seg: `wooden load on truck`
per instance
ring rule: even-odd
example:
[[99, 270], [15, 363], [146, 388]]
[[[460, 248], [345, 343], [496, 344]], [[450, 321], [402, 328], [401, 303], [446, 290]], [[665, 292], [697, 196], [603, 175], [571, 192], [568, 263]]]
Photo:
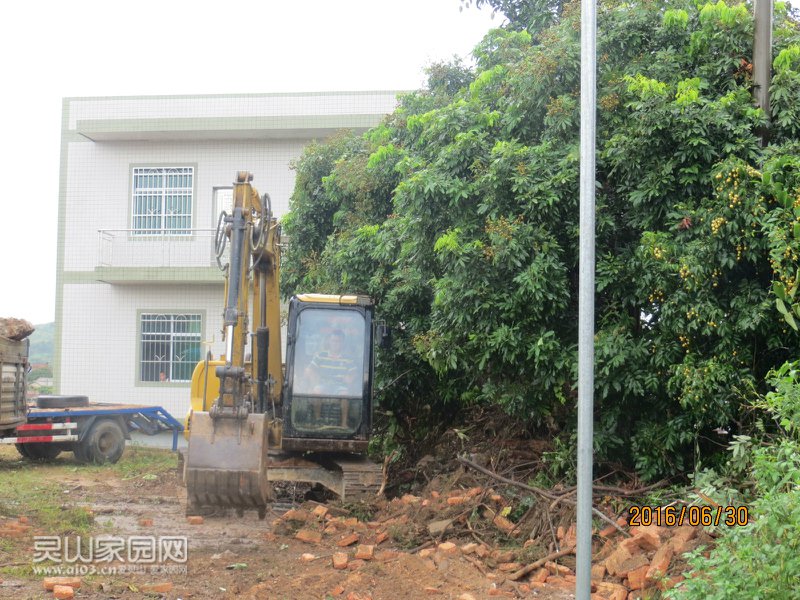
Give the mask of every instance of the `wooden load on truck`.
[[[0, 367], [2, 374], [2, 381], [0, 385], [0, 436], [6, 435], [26, 422], [26, 380], [28, 368], [29, 341], [26, 339], [16, 340], [0, 335]], [[0, 333], [6, 333], [3, 329]]]

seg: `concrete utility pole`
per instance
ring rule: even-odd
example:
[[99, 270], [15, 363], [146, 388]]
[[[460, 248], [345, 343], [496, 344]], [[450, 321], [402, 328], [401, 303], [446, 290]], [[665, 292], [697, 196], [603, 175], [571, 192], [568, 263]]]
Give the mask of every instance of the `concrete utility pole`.
[[754, 23], [753, 72], [753, 82], [754, 86], [753, 93], [756, 105], [763, 109], [767, 117], [768, 123], [771, 118], [769, 87], [771, 80], [772, 68], [772, 30], [773, 0], [755, 0], [754, 11]]
[[580, 143], [579, 302], [578, 409], [577, 507], [576, 586], [576, 600], [590, 600], [591, 586], [591, 548], [592, 514], [594, 364], [595, 242], [596, 118], [596, 0], [582, 0], [581, 9], [581, 114]]

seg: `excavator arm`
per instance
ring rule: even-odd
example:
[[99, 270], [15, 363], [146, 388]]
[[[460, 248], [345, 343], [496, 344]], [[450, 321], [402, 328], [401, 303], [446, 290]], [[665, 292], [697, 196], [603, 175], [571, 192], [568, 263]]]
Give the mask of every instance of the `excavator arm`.
[[[231, 215], [221, 215], [217, 236], [217, 255], [222, 257], [226, 243], [230, 244], [229, 260], [225, 266], [225, 305], [223, 315], [224, 360], [202, 362], [195, 370], [192, 386], [193, 391], [203, 390], [201, 398], [193, 398], [193, 410], [190, 417], [190, 435], [184, 475], [187, 486], [189, 510], [204, 506], [232, 507], [241, 512], [246, 508], [256, 508], [263, 517], [271, 494], [266, 474], [267, 452], [271, 430], [276, 446], [280, 443], [279, 409], [282, 382], [280, 344], [280, 322], [278, 284], [280, 263], [279, 226], [271, 214], [268, 195], [261, 198], [251, 183], [252, 177], [248, 172], [239, 172], [234, 186]], [[216, 381], [208, 385], [212, 366]], [[208, 398], [217, 390], [216, 398]]]

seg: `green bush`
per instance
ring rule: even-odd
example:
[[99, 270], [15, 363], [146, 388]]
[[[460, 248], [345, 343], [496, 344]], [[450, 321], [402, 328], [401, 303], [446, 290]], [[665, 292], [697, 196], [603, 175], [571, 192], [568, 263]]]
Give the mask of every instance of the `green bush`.
[[[363, 137], [343, 137], [311, 147], [297, 164], [298, 178], [285, 228], [292, 242], [284, 269], [283, 291], [366, 292], [377, 300], [381, 316], [394, 330], [392, 348], [378, 357], [377, 384], [401, 438], [416, 441], [447, 426], [463, 407], [478, 404], [498, 407], [534, 428], [547, 426], [569, 448], [575, 420], [578, 256], [580, 15], [578, 3], [497, 1], [487, 3], [513, 17], [509, 26], [490, 31], [475, 50], [475, 72], [456, 64], [431, 68], [429, 89], [403, 96], [396, 111]], [[665, 0], [629, 3], [606, 0], [599, 5], [597, 205], [596, 400], [597, 460], [626, 463], [650, 479], [681, 472], [717, 446], [715, 428], [736, 428], [769, 370], [798, 355], [800, 338], [792, 326], [800, 314], [795, 297], [800, 236], [800, 170], [797, 119], [793, 119], [800, 65], [792, 49], [800, 45], [800, 28], [784, 6], [775, 8], [776, 69], [772, 87], [776, 110], [769, 146], [763, 149], [759, 135], [767, 120], [751, 99], [752, 16], [746, 5]]]
[[[737, 494], [734, 498], [722, 491], [706, 487], [706, 491], [717, 496], [723, 503], [749, 501], [752, 522], [745, 527], [719, 527], [720, 536], [706, 559], [701, 548], [692, 553], [689, 563], [692, 570], [685, 582], [681, 583], [673, 595], [674, 600], [696, 600], [741, 598], [771, 600], [800, 599], [800, 419], [800, 363], [787, 363], [771, 375], [770, 379], [776, 389], [754, 405], [764, 411], [765, 421], [759, 421], [753, 435], [732, 445], [730, 468], [736, 476], [745, 477], [740, 486], [751, 491], [743, 498]], [[710, 473], [706, 472], [703, 478], [708, 481]]]

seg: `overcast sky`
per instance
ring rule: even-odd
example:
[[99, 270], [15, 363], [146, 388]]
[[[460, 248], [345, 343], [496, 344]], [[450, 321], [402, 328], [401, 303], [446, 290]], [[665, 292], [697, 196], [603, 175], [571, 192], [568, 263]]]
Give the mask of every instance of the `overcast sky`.
[[62, 97], [132, 95], [417, 89], [423, 84], [425, 65], [457, 55], [465, 59], [488, 30], [501, 24], [501, 15], [491, 19], [490, 11], [472, 8], [461, 12], [459, 0], [305, 0], [293, 2], [231, 0], [205, 3], [176, 0], [140, 0], [132, 4], [77, 0], [57, 3], [4, 2], [0, 8], [0, 71], [2, 75], [2, 157], [0, 171], [7, 190], [0, 204], [2, 267], [0, 317], [14, 316], [40, 323], [54, 320], [61, 102]]

